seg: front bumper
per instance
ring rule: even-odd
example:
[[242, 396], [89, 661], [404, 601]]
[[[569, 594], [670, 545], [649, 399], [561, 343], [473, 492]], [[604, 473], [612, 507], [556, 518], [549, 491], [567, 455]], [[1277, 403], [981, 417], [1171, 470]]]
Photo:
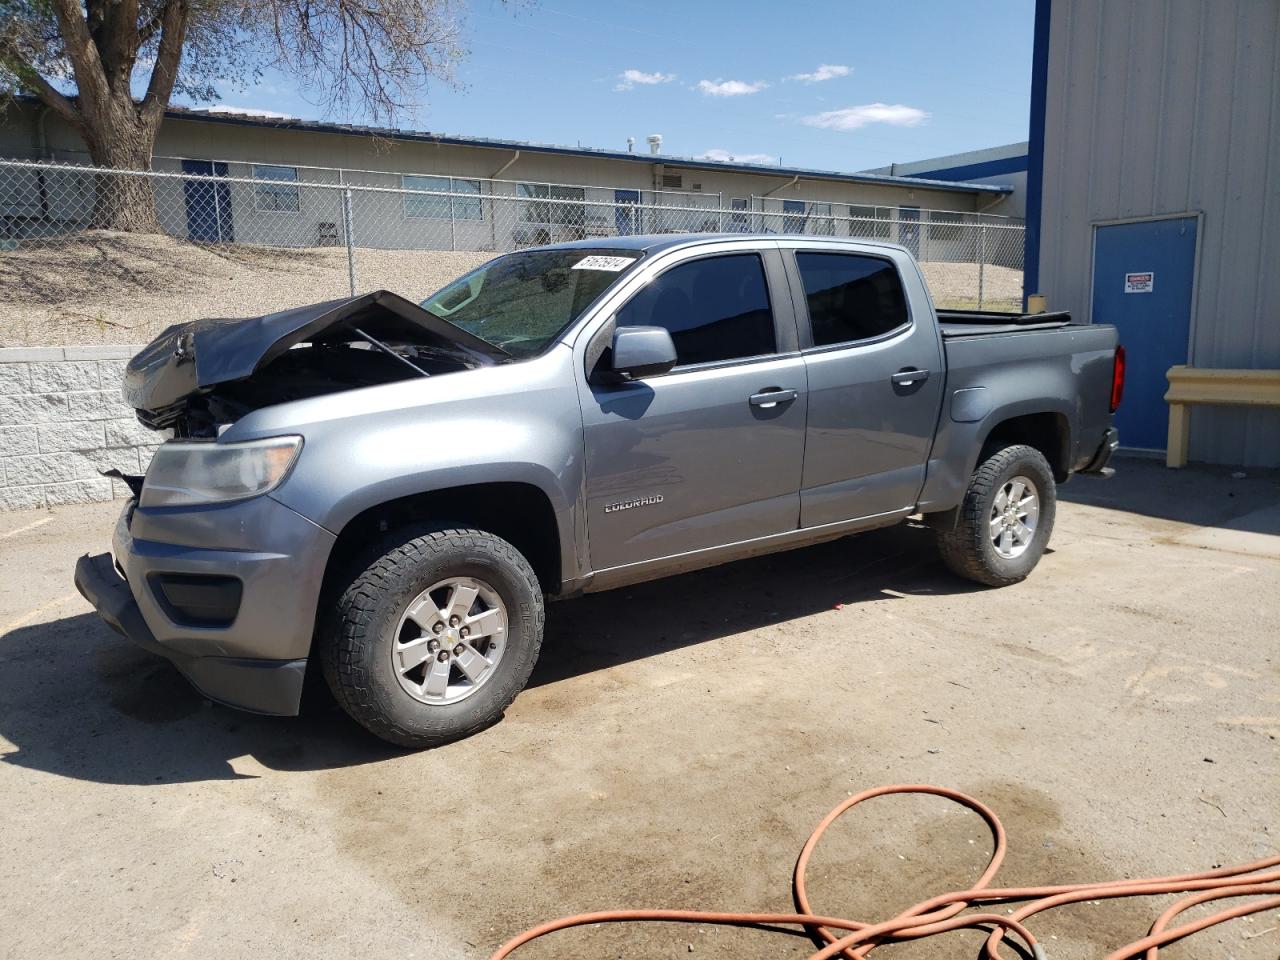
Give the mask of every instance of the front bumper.
[[[108, 625], [142, 647], [169, 659], [205, 696], [234, 707], [264, 714], [295, 715], [298, 711], [324, 568], [335, 537], [268, 496], [212, 507], [139, 509], [130, 501], [118, 522], [113, 542], [114, 553], [82, 557], [76, 566], [75, 585]], [[235, 578], [242, 586], [239, 606], [230, 622], [212, 626], [185, 621], [157, 592], [157, 581], [174, 575], [193, 578], [206, 577]]]

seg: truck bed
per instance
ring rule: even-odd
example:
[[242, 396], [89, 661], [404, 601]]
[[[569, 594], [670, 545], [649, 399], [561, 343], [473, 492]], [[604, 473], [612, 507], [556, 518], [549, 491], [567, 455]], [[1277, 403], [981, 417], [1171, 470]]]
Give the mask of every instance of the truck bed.
[[943, 338], [973, 337], [1040, 330], [1058, 329], [1071, 323], [1069, 311], [1035, 314], [1018, 314], [990, 311], [952, 310], [938, 310], [937, 315]]

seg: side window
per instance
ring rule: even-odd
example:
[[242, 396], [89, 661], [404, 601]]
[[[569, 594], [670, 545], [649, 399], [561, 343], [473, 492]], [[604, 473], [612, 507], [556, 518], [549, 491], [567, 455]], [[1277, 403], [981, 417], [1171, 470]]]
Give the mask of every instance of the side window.
[[897, 270], [891, 262], [873, 257], [833, 253], [797, 252], [796, 258], [804, 287], [815, 347], [878, 337], [908, 323], [906, 300]]
[[691, 261], [674, 267], [654, 279], [619, 311], [615, 320], [618, 326], [661, 326], [670, 331], [677, 350], [678, 366], [759, 356], [776, 352], [775, 329], [762, 260], [757, 254], [736, 254]]

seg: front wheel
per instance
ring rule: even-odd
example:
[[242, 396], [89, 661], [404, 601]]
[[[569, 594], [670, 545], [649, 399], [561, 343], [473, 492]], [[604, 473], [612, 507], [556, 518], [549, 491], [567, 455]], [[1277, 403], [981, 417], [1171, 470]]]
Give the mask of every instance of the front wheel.
[[356, 720], [379, 737], [401, 746], [428, 747], [464, 737], [496, 721], [529, 679], [541, 645], [544, 618], [543, 599], [537, 579], [526, 559], [507, 541], [484, 531], [461, 528], [422, 527], [393, 535], [369, 565], [348, 583], [319, 642], [325, 677], [340, 705]]
[[991, 586], [1004, 586], [1024, 580], [1035, 567], [1047, 546], [1056, 514], [1056, 484], [1049, 464], [1039, 451], [1026, 445], [1013, 445], [991, 452], [974, 472], [953, 528], [938, 532], [939, 549], [944, 562], [955, 574]]

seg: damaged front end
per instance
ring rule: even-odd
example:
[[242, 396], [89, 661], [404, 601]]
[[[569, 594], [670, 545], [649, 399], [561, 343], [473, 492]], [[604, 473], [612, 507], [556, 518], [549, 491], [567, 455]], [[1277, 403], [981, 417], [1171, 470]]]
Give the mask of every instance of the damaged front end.
[[502, 350], [393, 293], [385, 290], [251, 318], [197, 320], [169, 327], [127, 364], [123, 394], [143, 425], [156, 430], [171, 430], [176, 438], [215, 439], [222, 430], [251, 411], [277, 404], [425, 376], [435, 376], [494, 364], [509, 357]]

